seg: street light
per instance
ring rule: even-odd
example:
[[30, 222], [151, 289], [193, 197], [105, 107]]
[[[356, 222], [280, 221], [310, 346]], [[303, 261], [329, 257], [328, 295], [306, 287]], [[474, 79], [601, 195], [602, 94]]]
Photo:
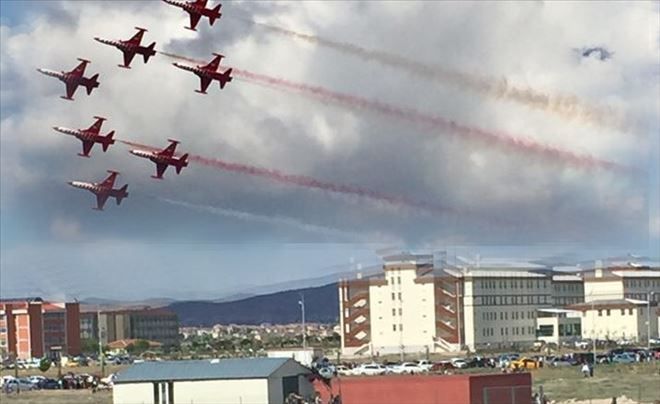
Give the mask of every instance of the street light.
[[654, 291], [650, 291], [652, 292], [647, 292], [647, 349], [649, 349], [650, 351], [651, 345], [651, 324], [650, 320], [651, 318], [650, 314], [651, 300], [655, 293]]
[[301, 300], [298, 301], [298, 303], [301, 307], [302, 321], [302, 339], [303, 349], [306, 349], [307, 346], [306, 341], [306, 337], [305, 316], [305, 307], [304, 294], [300, 293]]

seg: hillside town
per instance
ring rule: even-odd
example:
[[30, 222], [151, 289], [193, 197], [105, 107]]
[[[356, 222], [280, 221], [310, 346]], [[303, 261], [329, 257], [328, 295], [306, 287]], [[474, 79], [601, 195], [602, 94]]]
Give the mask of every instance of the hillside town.
[[[507, 374], [499, 370], [527, 371], [543, 367], [587, 366], [586, 374], [591, 374], [595, 365], [619, 366], [660, 360], [659, 320], [660, 314], [660, 265], [652, 262], [595, 261], [590, 267], [551, 267], [523, 261], [457, 257], [450, 259], [444, 253], [433, 255], [403, 253], [384, 257], [380, 273], [367, 275], [357, 272], [336, 284], [339, 301], [336, 323], [304, 322], [304, 292], [300, 291], [300, 323], [287, 324], [180, 326], [180, 317], [169, 308], [129, 307], [112, 310], [92, 310], [82, 302], [47, 302], [40, 298], [4, 299], [0, 304], [0, 346], [3, 360], [5, 389], [22, 387], [18, 373], [33, 372], [48, 363], [59, 370], [60, 378], [91, 366], [101, 366], [99, 375], [85, 374], [93, 383], [80, 383], [76, 386], [102, 386], [101, 380], [121, 391], [132, 366], [149, 363], [151, 367], [164, 366], [178, 374], [176, 363], [234, 360], [228, 372], [242, 360], [252, 363], [262, 357], [267, 368], [270, 360], [296, 359], [297, 372], [316, 374], [333, 397], [332, 380], [338, 377], [414, 374], [460, 374], [466, 369], [494, 369], [486, 374]], [[57, 387], [61, 384], [36, 377], [22, 388]], [[125, 369], [115, 374], [106, 373], [105, 367]], [[309, 393], [317, 390], [319, 381], [309, 384]]]

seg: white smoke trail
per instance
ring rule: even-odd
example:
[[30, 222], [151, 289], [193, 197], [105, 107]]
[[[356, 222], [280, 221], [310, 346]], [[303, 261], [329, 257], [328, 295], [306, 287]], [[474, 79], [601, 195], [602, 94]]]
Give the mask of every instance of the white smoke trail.
[[304, 222], [289, 217], [261, 215], [247, 212], [207, 205], [201, 205], [159, 197], [154, 197], [158, 200], [169, 204], [183, 207], [201, 212], [205, 212], [220, 216], [253, 222], [264, 223], [274, 225], [281, 225], [309, 232], [330, 236], [340, 237], [350, 239], [356, 241], [367, 241], [364, 235], [330, 227], [317, 225]]

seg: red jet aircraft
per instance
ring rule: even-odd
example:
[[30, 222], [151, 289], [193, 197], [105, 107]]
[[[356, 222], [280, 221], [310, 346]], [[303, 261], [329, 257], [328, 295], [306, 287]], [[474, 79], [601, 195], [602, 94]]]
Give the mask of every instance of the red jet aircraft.
[[96, 121], [87, 129], [72, 129], [54, 126], [53, 129], [61, 133], [74, 136], [82, 141], [82, 153], [78, 153], [79, 156], [86, 157], [90, 157], [89, 153], [95, 143], [100, 143], [104, 152], [106, 152], [109, 146], [115, 142], [113, 138], [114, 130], [104, 136], [99, 134], [103, 123], [106, 119], [106, 118], [95, 116]]
[[143, 56], [145, 65], [147, 63], [150, 57], [155, 55], [156, 51], [154, 49], [156, 42], [152, 42], [149, 46], [141, 46], [140, 44], [142, 39], [143, 33], [147, 31], [145, 28], [135, 27], [138, 31], [130, 40], [108, 40], [97, 37], [93, 38], [98, 42], [109, 45], [114, 46], [123, 52], [124, 61], [124, 65], [117, 65], [120, 67], [130, 69], [130, 65], [135, 55], [139, 54]]
[[113, 189], [114, 183], [116, 178], [119, 173], [115, 171], [107, 170], [110, 174], [102, 183], [92, 183], [76, 181], [71, 181], [67, 183], [74, 187], [87, 190], [95, 194], [97, 199], [97, 206], [94, 210], [102, 210], [105, 203], [109, 197], [114, 197], [118, 206], [122, 200], [128, 196], [127, 187], [128, 189], [128, 183], [122, 187], [117, 189]]
[[221, 5], [219, 3], [214, 9], [206, 8], [207, 0], [198, 0], [185, 2], [172, 0], [162, 0], [166, 3], [181, 8], [190, 15], [190, 27], [186, 27], [184, 28], [196, 31], [196, 27], [201, 17], [205, 16], [209, 18], [209, 22], [212, 27], [216, 19], [220, 18], [222, 14], [220, 12]]
[[137, 150], [131, 150], [130, 153], [139, 157], [146, 158], [150, 160], [156, 164], [156, 175], [151, 177], [157, 179], [163, 179], [163, 175], [168, 166], [171, 165], [175, 167], [177, 174], [180, 174], [181, 170], [188, 165], [187, 159], [189, 154], [185, 154], [179, 158], [175, 158], [174, 154], [176, 147], [179, 142], [180, 141], [169, 139], [170, 145], [166, 148], [159, 151]]
[[66, 96], [61, 96], [62, 99], [73, 100], [73, 96], [79, 85], [85, 86], [87, 90], [87, 94], [90, 95], [93, 89], [98, 87], [99, 83], [97, 80], [99, 75], [96, 74], [89, 78], [85, 78], [83, 75], [87, 65], [90, 61], [84, 59], [78, 58], [81, 63], [74, 69], [68, 72], [63, 71], [59, 72], [47, 69], [36, 69], [41, 73], [53, 77], [55, 77], [64, 82], [66, 86]]
[[231, 77], [232, 67], [221, 73], [217, 71], [221, 60], [224, 56], [220, 54], [214, 53], [215, 57], [211, 62], [204, 66], [200, 65], [194, 67], [174, 62], [173, 65], [181, 69], [193, 72], [195, 74], [201, 79], [200, 90], [195, 90], [196, 93], [207, 94], [206, 90], [213, 80], [218, 80], [220, 88], [222, 90], [227, 83], [232, 81], [232, 75]]

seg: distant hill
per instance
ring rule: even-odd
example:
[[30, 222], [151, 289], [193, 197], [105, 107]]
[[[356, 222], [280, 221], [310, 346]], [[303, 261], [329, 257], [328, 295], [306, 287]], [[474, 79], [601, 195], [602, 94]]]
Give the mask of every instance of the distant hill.
[[140, 300], [132, 300], [126, 301], [91, 297], [80, 301], [81, 307], [81, 311], [111, 310], [118, 310], [131, 308], [146, 307], [156, 308], [166, 306], [176, 301], [176, 300], [169, 298], [155, 298]]
[[295, 323], [301, 321], [300, 293], [304, 294], [306, 321], [311, 322], [332, 323], [338, 321], [339, 307], [337, 282], [322, 286], [284, 291], [225, 302], [201, 301], [185, 301], [175, 302], [166, 307], [178, 314], [181, 326], [210, 326], [216, 324], [239, 324], [256, 325], [264, 323], [279, 324]]

